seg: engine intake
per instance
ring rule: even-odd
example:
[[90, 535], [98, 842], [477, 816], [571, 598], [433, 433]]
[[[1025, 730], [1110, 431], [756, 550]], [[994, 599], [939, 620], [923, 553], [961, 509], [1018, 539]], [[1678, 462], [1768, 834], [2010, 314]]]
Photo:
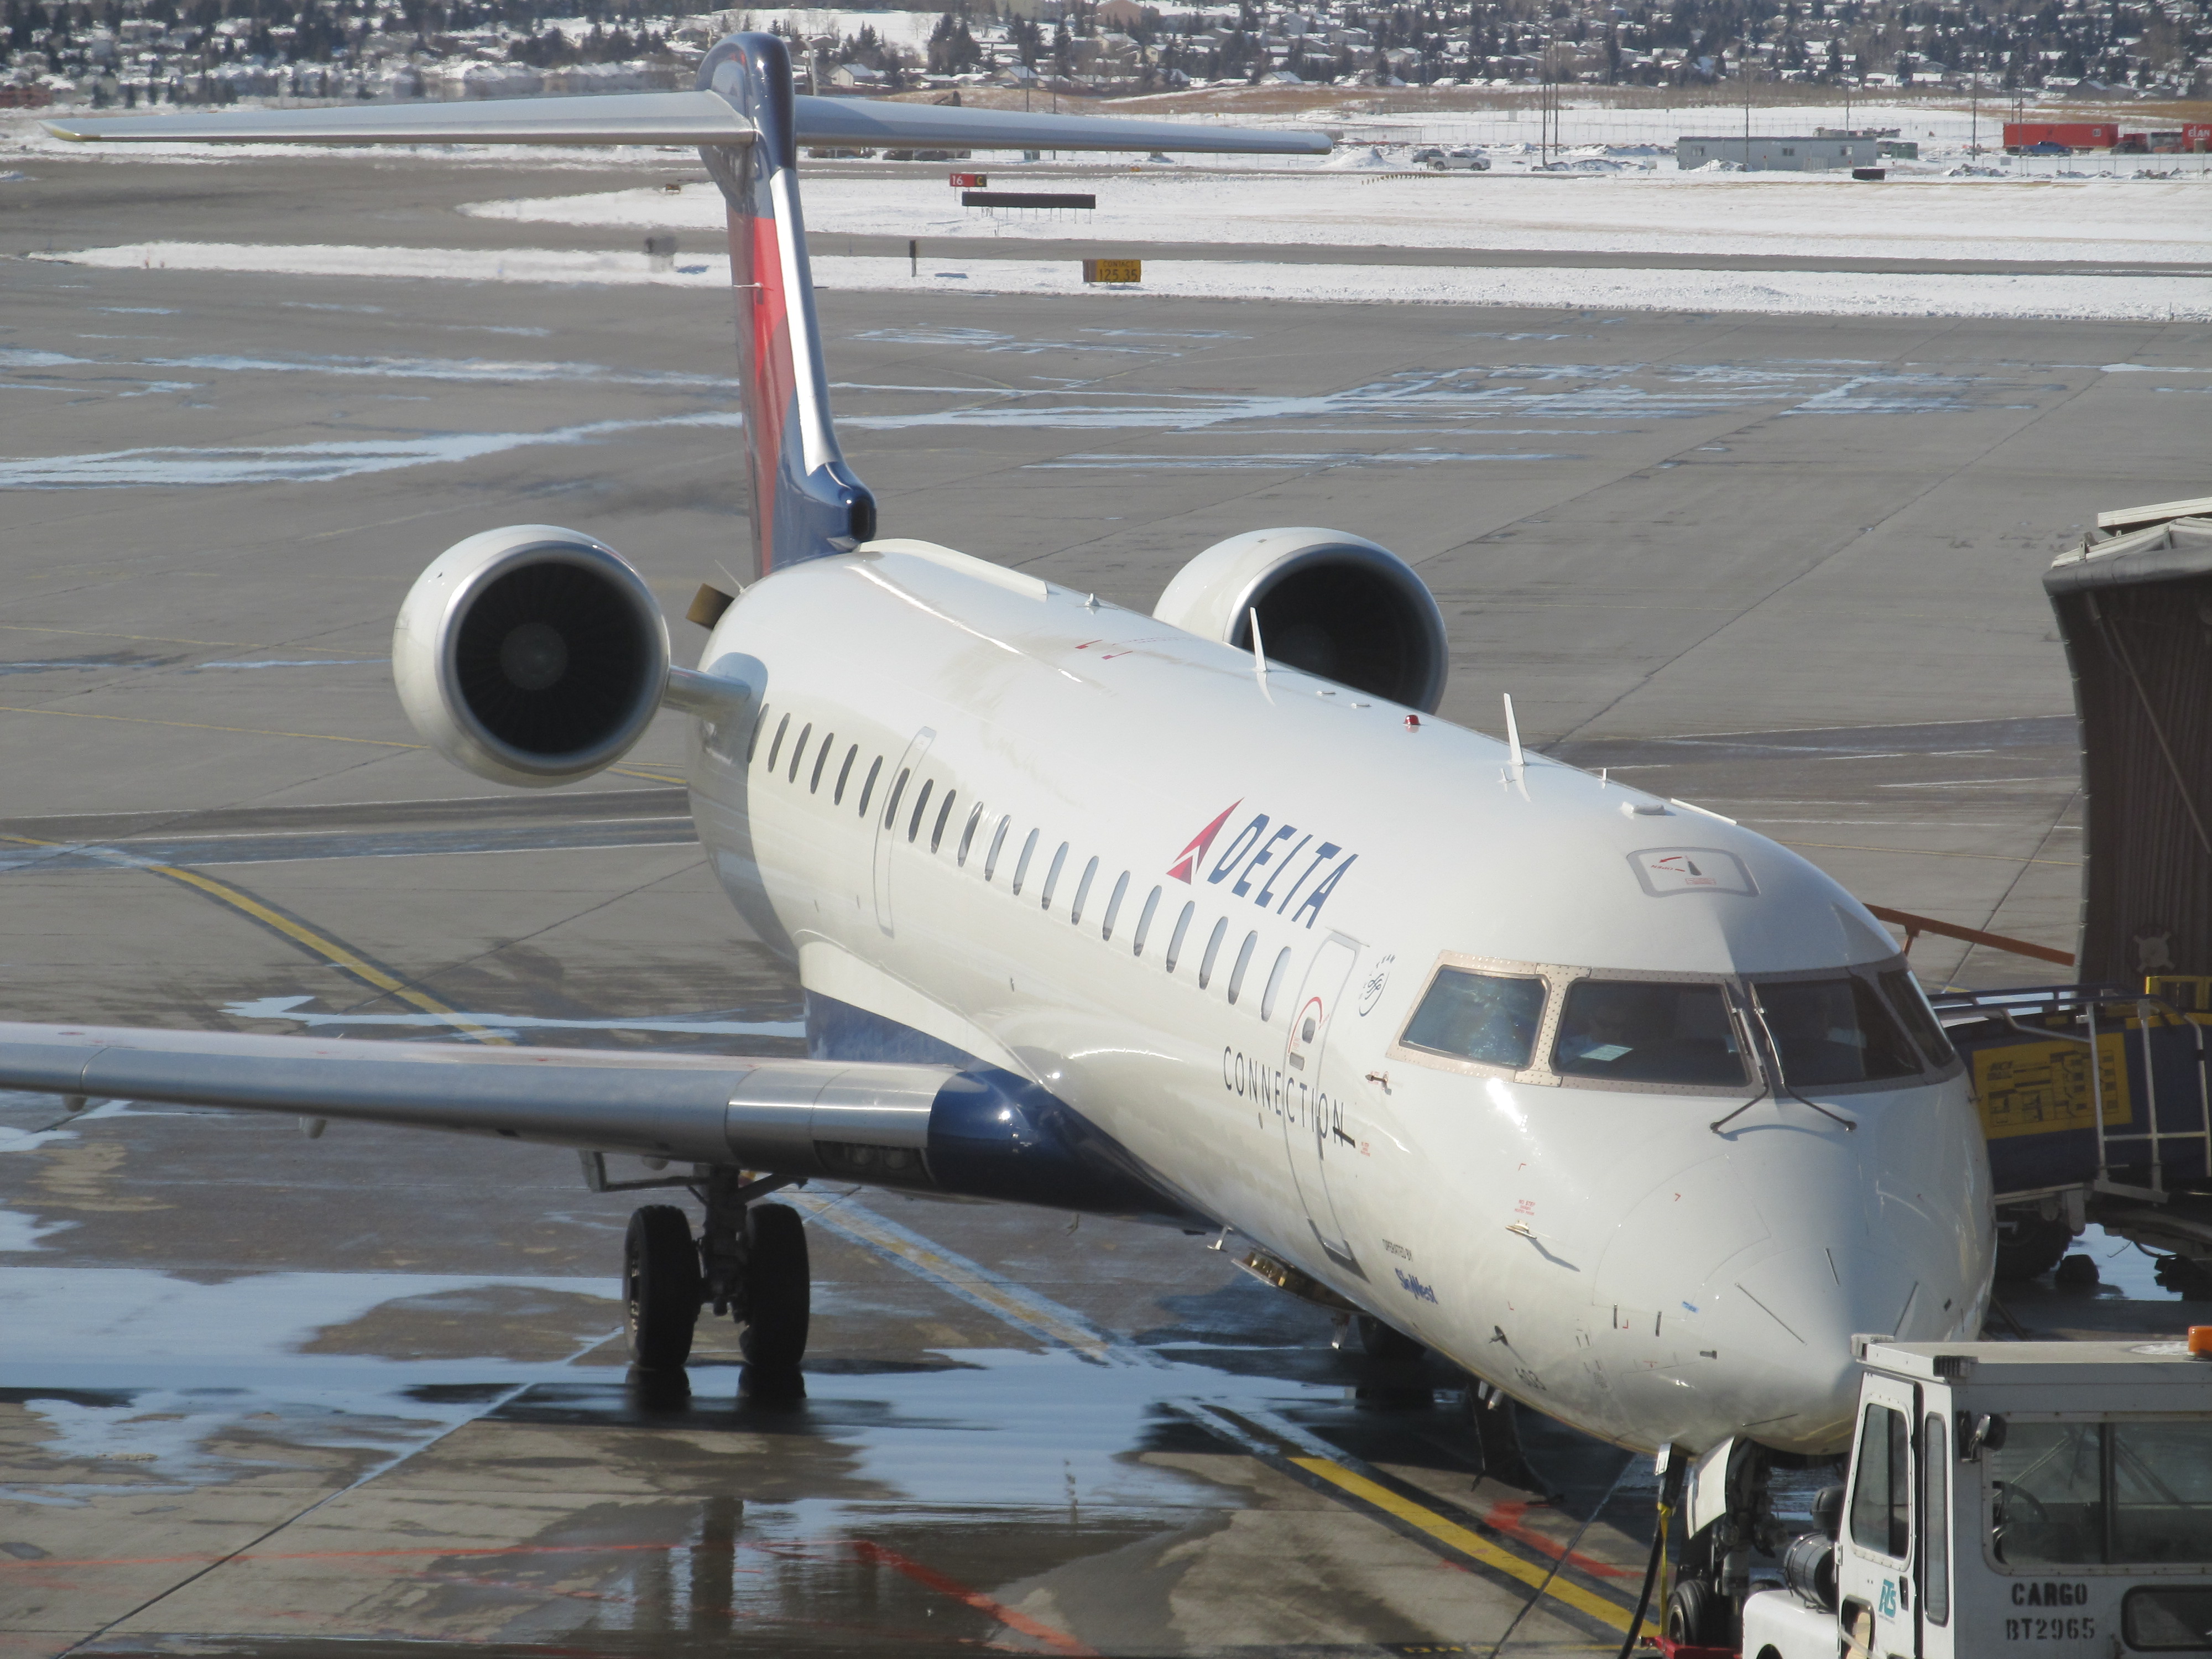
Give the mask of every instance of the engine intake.
[[669, 642], [660, 610], [640, 573], [611, 548], [580, 532], [549, 526], [519, 526], [479, 533], [450, 548], [418, 577], [398, 612], [393, 642], [394, 679], [410, 720], [426, 742], [463, 769], [497, 782], [543, 787], [584, 778], [614, 763], [637, 742], [658, 709], [669, 678]]
[[1321, 528], [1290, 527], [1247, 532], [1208, 547], [1176, 574], [1154, 609], [1157, 620], [1246, 650], [1251, 649], [1250, 614], [1258, 611], [1263, 653], [1270, 659], [1384, 699], [1432, 713], [1441, 702], [1449, 665], [1448, 642], [1441, 611], [1420, 577], [1397, 555], [1363, 538]]

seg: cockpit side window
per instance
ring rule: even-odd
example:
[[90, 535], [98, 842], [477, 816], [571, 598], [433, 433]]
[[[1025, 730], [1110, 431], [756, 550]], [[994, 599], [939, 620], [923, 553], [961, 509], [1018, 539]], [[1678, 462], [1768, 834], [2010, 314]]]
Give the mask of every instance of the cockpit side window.
[[1518, 1071], [1528, 1067], [1545, 1007], [1545, 985], [1540, 978], [1504, 976], [1442, 967], [1400, 1038], [1403, 1047]]
[[1916, 1077], [1926, 1068], [1897, 1020], [1868, 981], [1854, 975], [1835, 979], [1757, 983], [1753, 993], [1778, 1053], [1784, 1079], [1793, 1086], [1831, 1085]]
[[1742, 1054], [1721, 985], [1710, 983], [1591, 979], [1578, 980], [1566, 990], [1554, 1052], [1553, 1069], [1560, 1075], [1653, 1084], [1737, 1088], [1746, 1084]]
[[1957, 1055], [1911, 971], [1899, 968], [1878, 975], [1881, 988], [1931, 1065], [1939, 1070], [1953, 1064]]

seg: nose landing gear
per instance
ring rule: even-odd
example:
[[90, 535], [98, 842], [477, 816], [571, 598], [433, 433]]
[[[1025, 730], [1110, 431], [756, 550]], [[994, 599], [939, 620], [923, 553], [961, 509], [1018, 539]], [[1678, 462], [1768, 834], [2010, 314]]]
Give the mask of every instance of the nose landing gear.
[[739, 1170], [718, 1168], [703, 1171], [703, 1185], [691, 1186], [706, 1206], [705, 1225], [695, 1241], [685, 1212], [672, 1205], [647, 1205], [634, 1213], [626, 1235], [623, 1281], [626, 1322], [632, 1362], [641, 1372], [662, 1375], [681, 1370], [691, 1354], [699, 1315], [706, 1306], [732, 1317], [740, 1327], [739, 1345], [747, 1364], [740, 1390], [758, 1398], [796, 1398], [805, 1393], [800, 1370], [811, 1320], [809, 1253], [800, 1216], [788, 1206], [756, 1201], [791, 1182], [779, 1176], [747, 1182]]

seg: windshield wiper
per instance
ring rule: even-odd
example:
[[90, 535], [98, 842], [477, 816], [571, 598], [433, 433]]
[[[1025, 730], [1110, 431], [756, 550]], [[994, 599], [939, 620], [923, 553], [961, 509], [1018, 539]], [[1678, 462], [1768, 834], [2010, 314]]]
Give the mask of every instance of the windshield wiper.
[[1724, 1126], [1771, 1093], [1778, 1101], [1784, 1093], [1804, 1106], [1841, 1125], [1846, 1132], [1856, 1132], [1856, 1122], [1803, 1097], [1787, 1080], [1778, 1042], [1771, 1028], [1754, 986], [1744, 1000], [1765, 1038], [1765, 1047], [1754, 1042], [1762, 1079], [1761, 1090], [1741, 1105], [1707, 1127], [1717, 1135]]

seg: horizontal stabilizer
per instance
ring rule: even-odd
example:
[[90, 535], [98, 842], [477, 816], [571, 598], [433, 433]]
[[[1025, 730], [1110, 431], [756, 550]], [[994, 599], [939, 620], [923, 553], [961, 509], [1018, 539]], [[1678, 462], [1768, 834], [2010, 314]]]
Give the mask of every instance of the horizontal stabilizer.
[[753, 131], [726, 100], [709, 91], [692, 91], [375, 105], [183, 114], [58, 118], [44, 123], [57, 137], [76, 141], [359, 144], [489, 143], [538, 144], [744, 144]]
[[[752, 125], [717, 92], [683, 91], [172, 114], [59, 118], [44, 124], [58, 137], [83, 142], [362, 144], [626, 144], [744, 145], [755, 137]], [[795, 137], [802, 144], [844, 148], [931, 148], [1303, 155], [1326, 154], [1332, 143], [1325, 134], [833, 98], [795, 98]]]
[[863, 148], [909, 145], [950, 149], [1037, 149], [1304, 155], [1327, 154], [1333, 143], [1324, 133], [1280, 131], [1108, 117], [1047, 114], [973, 107], [803, 96], [794, 99], [797, 136], [805, 144]]

